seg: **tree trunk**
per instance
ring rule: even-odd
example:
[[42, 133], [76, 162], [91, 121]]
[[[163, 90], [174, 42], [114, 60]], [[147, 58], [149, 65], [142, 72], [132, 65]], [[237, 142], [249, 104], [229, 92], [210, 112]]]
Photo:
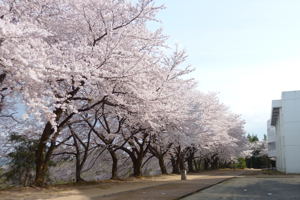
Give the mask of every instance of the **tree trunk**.
[[[33, 183], [37, 186], [43, 186], [45, 185], [45, 181], [48, 170], [48, 164], [52, 155], [53, 152], [56, 147], [56, 140], [59, 134], [60, 130], [56, 130], [56, 132], [54, 132], [55, 130], [51, 123], [48, 121], [46, 124], [40, 139], [38, 145], [36, 152], [36, 172], [35, 183]], [[53, 113], [56, 117], [55, 118], [55, 122], [57, 122], [60, 120], [62, 113], [63, 115], [63, 110], [60, 108], [56, 108]], [[75, 113], [72, 113], [62, 121], [58, 126], [60, 128], [67, 123], [68, 119], [69, 121]], [[80, 87], [76, 87], [73, 91], [69, 92], [69, 95], [73, 97], [78, 91], [79, 91]], [[46, 143], [51, 142], [49, 147]], [[68, 99], [64, 102], [66, 102], [70, 101], [70, 99]], [[51, 141], [49, 141], [49, 140], [51, 136], [52, 135]], [[81, 81], [81, 87], [84, 83], [85, 82], [82, 83]]]
[[85, 180], [81, 178], [81, 167], [77, 167], [76, 165], [76, 181], [77, 183], [81, 182], [85, 182]]
[[85, 182], [85, 180], [81, 178], [81, 174], [82, 168], [83, 164], [82, 166], [80, 153], [81, 152], [77, 152], [76, 157], [76, 181], [77, 183], [81, 182]]
[[186, 170], [185, 167], [184, 162], [184, 158], [181, 157], [178, 159], [180, 171], [185, 170]]
[[176, 160], [173, 156], [171, 159], [172, 166], [173, 170], [172, 168], [172, 173], [176, 174], [180, 174], [179, 165], [178, 160]]
[[217, 157], [213, 159], [212, 165], [212, 169], [218, 169], [219, 167], [219, 158]]
[[[57, 137], [59, 132], [56, 132], [54, 136], [51, 140], [51, 145], [49, 146], [47, 150], [47, 142], [48, 142], [51, 135], [54, 134], [54, 129], [51, 123], [47, 122], [44, 129], [39, 141], [36, 152], [36, 172], [35, 183], [33, 183], [37, 186], [43, 186], [45, 185], [45, 181], [48, 170], [48, 164], [52, 154], [55, 147], [56, 137]], [[55, 122], [59, 120], [63, 111], [63, 110], [59, 108], [54, 111], [54, 113], [56, 116]]]
[[135, 159], [133, 162], [134, 174], [132, 174], [136, 177], [142, 176], [142, 172], [141, 168], [142, 164], [142, 159], [138, 158], [139, 159]]
[[164, 162], [163, 156], [161, 156], [157, 159], [159, 160], [159, 164], [161, 171], [162, 174], [167, 174], [167, 170]]
[[193, 161], [194, 165], [194, 168], [196, 172], [202, 171], [201, 170], [201, 159], [197, 159], [199, 160], [195, 160]]
[[136, 152], [138, 151], [134, 152], [130, 151], [126, 148], [125, 147], [121, 147], [121, 149], [125, 151], [130, 157], [132, 162], [133, 172], [133, 176], [136, 176], [137, 177], [142, 175], [142, 170], [141, 172], [142, 167], [142, 163], [144, 156], [144, 152]]
[[204, 159], [204, 170], [207, 170], [209, 167], [209, 163], [208, 159]]
[[111, 150], [108, 150], [111, 156], [112, 160], [112, 167], [111, 171], [112, 169], [111, 173], [112, 173], [111, 179], [118, 179], [117, 170], [118, 172], [118, 159], [116, 154], [115, 151]]
[[193, 157], [189, 157], [187, 161], [188, 167], [188, 171], [191, 172], [195, 172], [193, 165]]
[[133, 162], [134, 172], [134, 176], [138, 177], [141, 176], [142, 176], [142, 164], [144, 156], [144, 153], [142, 152], [140, 152], [135, 160], [135, 162]]
[[37, 162], [36, 170], [35, 185], [40, 187], [45, 185], [46, 173], [47, 175], [48, 168], [47, 164], [46, 164], [43, 162]]
[[36, 152], [36, 168], [35, 185], [38, 186], [44, 186], [45, 182], [45, 178], [48, 170], [48, 162], [49, 156], [46, 156], [46, 145], [50, 137], [53, 133], [53, 131], [54, 131], [50, 122], [47, 122], [42, 135], [39, 141], [39, 143]]

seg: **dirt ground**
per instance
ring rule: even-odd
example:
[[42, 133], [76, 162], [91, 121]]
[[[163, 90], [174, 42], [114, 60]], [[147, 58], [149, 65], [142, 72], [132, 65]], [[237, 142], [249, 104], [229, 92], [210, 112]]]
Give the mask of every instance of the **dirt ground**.
[[213, 171], [210, 171], [197, 174], [188, 174], [188, 181], [181, 181], [179, 175], [167, 175], [150, 177], [136, 178], [132, 178], [121, 181], [108, 180], [99, 182], [94, 184], [79, 185], [69, 185], [51, 186], [47, 188], [34, 188], [30, 187], [24, 188], [17, 188], [0, 191], [0, 200], [36, 200], [41, 199], [64, 200], [115, 200], [128, 199], [132, 200], [139, 199], [177, 199], [186, 195], [215, 184], [237, 176], [243, 173], [251, 174], [253, 171], [245, 170], [217, 170]]

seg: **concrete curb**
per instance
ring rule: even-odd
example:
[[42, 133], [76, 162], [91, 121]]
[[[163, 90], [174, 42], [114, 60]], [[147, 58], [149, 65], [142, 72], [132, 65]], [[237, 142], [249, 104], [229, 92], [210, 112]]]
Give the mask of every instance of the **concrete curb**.
[[178, 198], [174, 199], [175, 200], [180, 200], [184, 198], [192, 195], [196, 193], [200, 192], [204, 190], [212, 187], [225, 182], [228, 181], [229, 181], [238, 177], [238, 176], [234, 177], [233, 177], [222, 180], [218, 182], [204, 187], [197, 190], [184, 195]]

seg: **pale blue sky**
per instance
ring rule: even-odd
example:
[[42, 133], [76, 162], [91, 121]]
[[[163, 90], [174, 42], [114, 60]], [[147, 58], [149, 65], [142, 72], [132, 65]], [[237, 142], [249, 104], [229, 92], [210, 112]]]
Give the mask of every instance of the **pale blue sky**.
[[169, 44], [177, 43], [186, 50], [189, 55], [188, 62], [197, 69], [193, 76], [199, 81], [199, 89], [203, 91], [215, 91], [220, 93], [220, 99], [234, 111], [241, 114], [247, 123], [246, 128], [247, 132], [261, 136], [266, 133], [266, 122], [270, 115], [271, 100], [279, 98], [282, 90], [300, 90], [300, 0], [175, 0], [156, 0], [157, 4], [164, 4], [167, 8], [159, 13], [158, 17], [163, 23], [159, 25], [164, 29], [164, 33], [170, 36]]

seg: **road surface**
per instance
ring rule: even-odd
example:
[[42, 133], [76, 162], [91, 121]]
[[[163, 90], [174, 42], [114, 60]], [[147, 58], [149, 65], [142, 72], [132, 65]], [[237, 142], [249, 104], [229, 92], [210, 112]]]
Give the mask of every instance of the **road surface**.
[[234, 178], [217, 185], [211, 187], [189, 196], [181, 199], [182, 200], [270, 200], [300, 200], [300, 176], [280, 176], [250, 177], [252, 176], [240, 177]]

